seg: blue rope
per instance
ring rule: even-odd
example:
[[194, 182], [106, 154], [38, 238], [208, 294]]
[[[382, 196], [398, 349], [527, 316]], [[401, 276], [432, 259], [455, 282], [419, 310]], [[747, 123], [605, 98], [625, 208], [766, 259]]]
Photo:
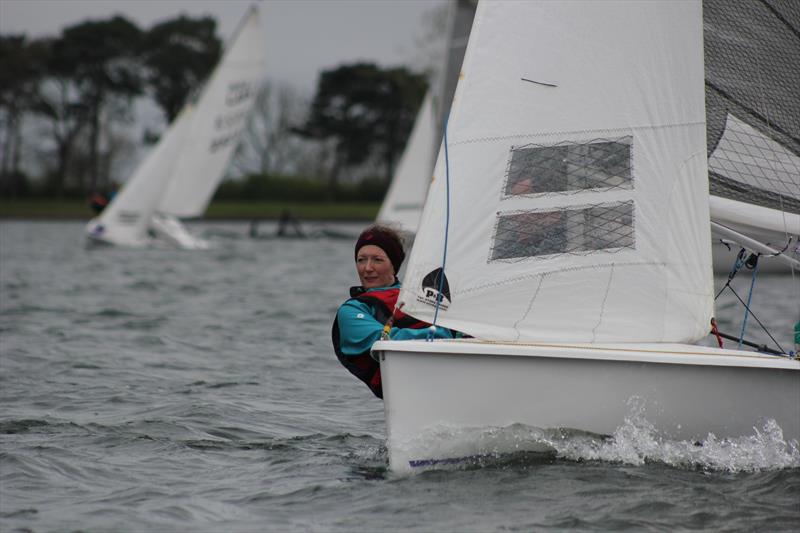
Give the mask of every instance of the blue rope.
[[746, 256], [747, 256], [745, 248], [742, 248], [737, 255], [733, 265], [732, 269], [729, 274], [729, 280], [731, 280], [738, 272], [745, 263]]
[[738, 345], [738, 349], [741, 349], [746, 327], [750, 309], [751, 302], [753, 294], [759, 263], [756, 259], [756, 263], [752, 273], [750, 289], [747, 302], [745, 306], [745, 312], [741, 331]]
[[439, 309], [442, 298], [442, 293], [445, 276], [445, 269], [447, 254], [449, 230], [450, 212], [450, 188], [449, 165], [448, 140], [447, 139], [448, 123], [449, 117], [446, 117], [444, 124], [444, 142], [446, 175], [446, 214], [445, 225], [444, 246], [440, 280], [439, 281], [438, 293], [436, 299], [433, 323], [428, 332], [427, 341], [433, 341]]

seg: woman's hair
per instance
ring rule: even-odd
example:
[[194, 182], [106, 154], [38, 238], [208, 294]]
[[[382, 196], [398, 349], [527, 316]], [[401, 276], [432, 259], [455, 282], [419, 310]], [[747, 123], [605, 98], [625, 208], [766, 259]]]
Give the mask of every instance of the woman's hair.
[[354, 255], [357, 259], [358, 252], [363, 246], [370, 245], [374, 245], [380, 247], [387, 255], [394, 268], [396, 275], [399, 270], [405, 257], [402, 237], [397, 231], [388, 226], [376, 224], [368, 227], [359, 235], [355, 245]]

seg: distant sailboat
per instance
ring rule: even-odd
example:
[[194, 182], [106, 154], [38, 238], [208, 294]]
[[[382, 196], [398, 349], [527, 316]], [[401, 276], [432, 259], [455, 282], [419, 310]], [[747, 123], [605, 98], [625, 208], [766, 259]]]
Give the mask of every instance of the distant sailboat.
[[467, 44], [476, 6], [478, 0], [452, 0], [449, 5], [446, 30], [447, 38], [443, 52], [442, 68], [436, 74], [419, 110], [404, 151], [376, 218], [376, 222], [389, 224], [409, 235], [416, 233], [427, 193], [432, 177], [437, 155], [441, 145], [444, 122], [452, 101]]
[[438, 120], [434, 114], [432, 97], [430, 91], [426, 96], [418, 112], [405, 149], [377, 217], [378, 222], [391, 224], [403, 232], [411, 234], [416, 233], [427, 193], [440, 141], [436, 136]]
[[135, 170], [121, 190], [99, 216], [89, 222], [86, 230], [90, 242], [130, 247], [143, 247], [159, 241], [184, 249], [201, 249], [209, 247], [206, 241], [191, 234], [179, 220], [185, 217], [198, 217], [204, 213], [226, 169], [264, 76], [265, 46], [257, 7], [253, 5], [247, 13], [221, 59], [206, 83], [197, 100], [186, 105], [157, 144]]
[[[390, 468], [399, 472], [485, 453], [515, 452], [547, 442], [492, 441], [489, 449], [468, 437], [474, 429], [507, 427], [518, 424], [542, 430], [612, 435], [631, 413], [632, 401], [660, 436], [687, 441], [753, 435], [753, 427], [772, 419], [788, 442], [800, 440], [800, 359], [694, 344], [708, 336], [714, 311], [706, 124], [702, 4], [698, 1], [480, 1], [450, 115], [445, 145], [439, 156], [398, 301], [407, 315], [468, 334], [466, 339], [430, 341], [378, 341], [372, 349], [381, 366]], [[783, 208], [783, 233], [795, 240], [798, 216]], [[800, 264], [786, 252], [785, 262]]]

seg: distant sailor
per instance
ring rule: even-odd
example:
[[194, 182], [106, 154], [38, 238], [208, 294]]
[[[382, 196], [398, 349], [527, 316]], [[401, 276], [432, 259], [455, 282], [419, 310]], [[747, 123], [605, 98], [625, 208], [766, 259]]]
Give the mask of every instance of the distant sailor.
[[289, 210], [283, 210], [278, 221], [278, 228], [276, 234], [279, 237], [295, 237], [302, 238], [307, 237], [302, 229], [298, 220], [294, 218]]
[[105, 208], [109, 202], [108, 198], [102, 194], [95, 192], [90, 195], [88, 200], [89, 206], [95, 214], [100, 214]]
[[[401, 238], [392, 228], [375, 225], [364, 230], [360, 235], [355, 246], [356, 269], [361, 285], [350, 289], [351, 297], [339, 307], [332, 329], [333, 346], [339, 360], [349, 371], [366, 384], [378, 398], [382, 398], [382, 387], [379, 363], [370, 356], [371, 345], [380, 339], [386, 325], [388, 338], [395, 340], [424, 339], [430, 334], [429, 325], [406, 315], [395, 308], [400, 290], [400, 284], [397, 274], [405, 257]], [[444, 328], [435, 328], [434, 337], [439, 338], [453, 338], [453, 332]]]

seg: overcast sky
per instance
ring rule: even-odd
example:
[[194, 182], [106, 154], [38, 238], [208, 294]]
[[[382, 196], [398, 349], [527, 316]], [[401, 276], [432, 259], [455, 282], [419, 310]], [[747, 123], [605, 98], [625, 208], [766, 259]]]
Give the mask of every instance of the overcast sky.
[[[359, 60], [372, 60], [383, 66], [407, 65], [416, 71], [423, 68], [424, 56], [420, 43], [425, 37], [425, 19], [430, 17], [437, 6], [441, 7], [448, 0], [263, 0], [258, 3], [261, 8], [267, 48], [267, 77], [273, 81], [288, 83], [311, 97], [320, 70]], [[115, 14], [123, 15], [144, 29], [157, 22], [184, 14], [192, 16], [211, 15], [217, 20], [219, 36], [225, 41], [236, 28], [252, 0], [0, 0], [0, 34], [23, 33], [31, 37], [59, 34], [63, 28], [90, 19], [106, 19]]]

